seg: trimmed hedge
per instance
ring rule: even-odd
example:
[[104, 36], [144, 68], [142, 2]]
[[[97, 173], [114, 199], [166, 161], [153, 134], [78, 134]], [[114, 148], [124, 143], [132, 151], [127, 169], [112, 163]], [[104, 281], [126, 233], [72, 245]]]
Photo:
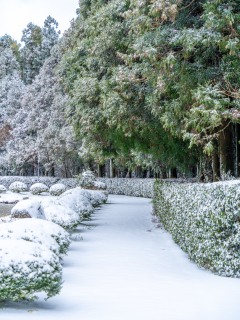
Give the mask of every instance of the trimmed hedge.
[[152, 198], [153, 194], [153, 186], [155, 179], [144, 179], [136, 178], [138, 179], [130, 178], [115, 178], [111, 179], [107, 178], [98, 178], [98, 181], [104, 182], [107, 186], [107, 190], [109, 194], [122, 195], [138, 197]]
[[223, 276], [234, 277], [240, 277], [240, 186], [239, 182], [233, 183], [191, 184], [172, 184], [160, 181], [156, 181], [154, 185], [154, 193], [153, 202], [155, 211], [159, 215], [161, 222], [166, 230], [170, 232], [174, 241], [188, 254], [190, 259], [196, 262], [200, 266], [210, 270], [216, 274]]

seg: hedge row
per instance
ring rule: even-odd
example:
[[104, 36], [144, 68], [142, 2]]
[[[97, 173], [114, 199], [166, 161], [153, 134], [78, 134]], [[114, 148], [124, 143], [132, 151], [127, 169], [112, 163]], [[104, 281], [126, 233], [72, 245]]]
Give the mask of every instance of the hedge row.
[[240, 186], [239, 182], [235, 183], [189, 184], [172, 184], [160, 181], [154, 183], [154, 193], [153, 200], [155, 211], [159, 215], [161, 222], [166, 230], [170, 232], [174, 241], [188, 254], [190, 259], [196, 262], [200, 266], [210, 270], [219, 275], [231, 277], [240, 277]]
[[10, 188], [9, 187], [13, 182], [17, 181], [25, 183], [27, 185], [28, 189], [34, 184], [39, 182], [44, 184], [48, 186], [49, 188], [53, 185], [58, 183], [62, 183], [63, 184], [69, 189], [77, 187], [77, 182], [75, 178], [66, 178], [48, 177], [39, 177], [39, 180], [37, 176], [0, 176], [0, 185], [4, 185], [8, 190]]
[[99, 178], [98, 180], [106, 183], [109, 194], [122, 195], [139, 197], [152, 198], [153, 194], [153, 187], [155, 179], [141, 179], [119, 178], [115, 178], [111, 179], [107, 178]]

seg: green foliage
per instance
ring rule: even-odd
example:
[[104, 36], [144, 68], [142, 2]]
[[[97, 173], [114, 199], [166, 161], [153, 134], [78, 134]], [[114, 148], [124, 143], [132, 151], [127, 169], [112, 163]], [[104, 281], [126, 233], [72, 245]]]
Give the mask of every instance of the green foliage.
[[172, 234], [173, 239], [189, 256], [193, 260], [200, 266], [208, 269], [219, 275], [235, 277], [240, 277], [239, 266], [240, 261], [239, 246], [240, 228], [239, 217], [240, 213], [239, 206], [239, 184], [183, 184], [169, 183], [157, 181], [154, 186], [154, 194], [153, 201], [156, 212], [159, 216], [164, 228]]
[[[169, 44], [168, 36], [173, 30], [169, 22], [173, 23], [176, 15], [176, 7], [174, 3], [163, 9], [161, 16], [165, 24], [157, 29], [151, 27], [159, 13], [147, 2], [130, 1], [124, 2], [114, 0], [112, 1], [82, 1], [78, 11], [79, 15], [69, 30], [63, 47], [64, 55], [57, 71], [58, 75], [70, 97], [70, 102], [67, 111], [67, 115], [74, 126], [77, 136], [81, 138], [88, 149], [100, 163], [105, 157], [112, 157], [126, 163], [130, 157], [130, 162], [135, 163], [135, 159], [131, 156], [131, 152], [142, 152], [161, 162], [169, 161], [173, 165], [180, 165], [187, 162], [192, 164], [196, 163], [195, 150], [188, 152], [187, 145], [176, 132], [180, 130], [179, 121], [170, 120], [172, 126], [176, 128], [170, 135], [168, 131], [170, 123], [166, 124], [163, 119], [167, 112], [165, 103], [171, 99], [167, 97], [162, 97], [159, 91], [160, 83], [160, 68], [175, 67], [177, 73], [182, 67], [182, 63], [179, 64], [172, 50], [162, 59], [159, 50]], [[179, 113], [183, 112], [180, 107]]]

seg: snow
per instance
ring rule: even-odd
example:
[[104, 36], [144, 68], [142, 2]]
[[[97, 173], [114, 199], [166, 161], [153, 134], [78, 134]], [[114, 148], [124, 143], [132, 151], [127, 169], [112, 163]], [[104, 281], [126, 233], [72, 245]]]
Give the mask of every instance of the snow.
[[58, 197], [58, 202], [59, 204], [64, 206], [69, 207], [76, 212], [80, 214], [88, 213], [86, 214], [88, 214], [93, 212], [94, 210], [90, 200], [86, 197], [86, 194], [90, 191], [85, 190], [80, 187], [79, 187], [72, 189], [68, 190]]
[[48, 247], [51, 250], [57, 253], [65, 253], [70, 243], [69, 233], [62, 228], [58, 225], [50, 221], [38, 219], [16, 219], [10, 223], [0, 224], [0, 238], [24, 239], [37, 243], [43, 244], [43, 245]]
[[100, 181], [94, 181], [94, 187], [101, 189], [103, 189], [103, 190], [107, 188], [105, 187], [107, 187], [105, 183]]
[[84, 240], [72, 241], [68, 255], [64, 260], [63, 278], [65, 282], [61, 294], [44, 302], [44, 294], [35, 302], [8, 303], [0, 304], [0, 308], [4, 306], [8, 307], [0, 310], [0, 316], [5, 320], [14, 320], [39, 319], [50, 320], [55, 319], [114, 320], [201, 320], [205, 319], [218, 320], [239, 320], [240, 304], [239, 279], [219, 277], [203, 269], [199, 269], [196, 264], [188, 260], [187, 255], [173, 242], [169, 233], [157, 227], [157, 223], [152, 222], [151, 209], [151, 204], [149, 199], [120, 196], [109, 196], [109, 204], [104, 206], [93, 214], [91, 222], [84, 222], [92, 226], [91, 230], [86, 226], [79, 226], [76, 232], [76, 237], [79, 231]]
[[19, 202], [12, 208], [11, 213], [12, 217], [15, 218], [25, 217], [30, 218], [42, 219], [46, 219], [43, 209], [39, 201], [32, 199], [28, 199], [30, 200], [24, 200]]
[[4, 193], [8, 190], [4, 187], [6, 186], [0, 185], [0, 193]]
[[[33, 272], [30, 268], [31, 262], [35, 266], [41, 267], [41, 272], [51, 272], [53, 268], [50, 264], [57, 260], [57, 256], [51, 251], [44, 246], [37, 243], [27, 241], [23, 240], [9, 239], [1, 240], [0, 257], [0, 271], [5, 270], [10, 276], [14, 272], [10, 269], [17, 269], [18, 265], [22, 273], [27, 273], [31, 274]], [[9, 268], [10, 265], [13, 268]], [[34, 277], [34, 275], [31, 276]]]
[[28, 223], [29, 220], [31, 221], [32, 219], [24, 219], [24, 222], [22, 219], [11, 223], [4, 224], [0, 224], [0, 240], [7, 239], [13, 239], [18, 240], [20, 239], [44, 245], [46, 247], [53, 252], [58, 254], [59, 252], [59, 246], [52, 236], [46, 232], [43, 228], [40, 228], [38, 224], [34, 226], [30, 223]]
[[30, 196], [26, 193], [22, 194], [11, 193], [13, 192], [8, 191], [7, 193], [3, 194], [0, 195], [0, 203], [7, 203], [11, 204], [12, 203], [16, 203], [22, 200], [30, 198], [28, 197]]
[[213, 185], [224, 185], [229, 186], [233, 185], [240, 184], [240, 180], [238, 179], [233, 179], [235, 180], [220, 181], [212, 183], [207, 183], [206, 185], [210, 186]]
[[45, 215], [47, 220], [51, 221], [70, 231], [76, 226], [78, 225], [81, 219], [78, 213], [77, 213], [70, 208], [62, 205], [53, 205], [46, 207], [44, 210]]

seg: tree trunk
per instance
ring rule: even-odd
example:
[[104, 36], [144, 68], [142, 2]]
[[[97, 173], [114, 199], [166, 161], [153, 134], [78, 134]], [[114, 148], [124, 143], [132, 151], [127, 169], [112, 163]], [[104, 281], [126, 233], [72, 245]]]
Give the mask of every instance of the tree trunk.
[[169, 179], [173, 177], [172, 176], [171, 168], [169, 168], [169, 174], [168, 172], [169, 178], [168, 176]]
[[113, 161], [111, 158], [109, 162], [110, 178], [113, 178], [113, 174], [114, 176], [113, 171]]
[[233, 154], [232, 135], [232, 131], [230, 126], [220, 133], [219, 139], [219, 143], [220, 163], [220, 171], [221, 177], [225, 174], [229, 172], [229, 170], [232, 175], [234, 172], [234, 159]]
[[219, 180], [220, 172], [219, 158], [218, 154], [218, 150], [216, 147], [212, 154], [212, 161], [213, 177], [213, 181], [215, 182]]
[[240, 171], [239, 161], [240, 157], [240, 147], [239, 143], [240, 133], [240, 124], [237, 123], [236, 126], [236, 159], [237, 173], [237, 177], [239, 177]]
[[98, 176], [99, 178], [102, 177], [102, 165], [98, 164]]

